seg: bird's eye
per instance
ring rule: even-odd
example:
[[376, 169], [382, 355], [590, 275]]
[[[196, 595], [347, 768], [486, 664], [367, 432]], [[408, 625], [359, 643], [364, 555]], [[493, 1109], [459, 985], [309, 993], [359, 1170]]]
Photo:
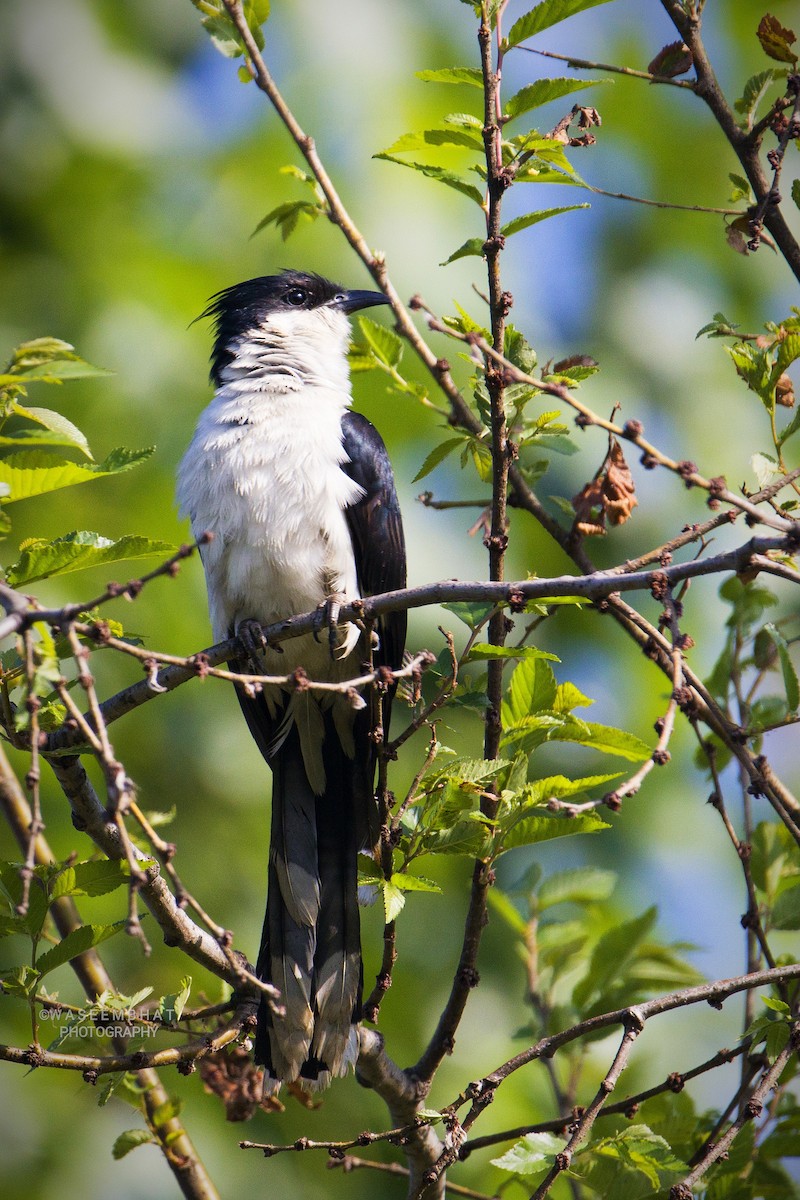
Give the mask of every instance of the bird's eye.
[[285, 302], [290, 305], [296, 307], [302, 306], [307, 301], [307, 293], [305, 289], [301, 287], [293, 287], [287, 291], [284, 297]]

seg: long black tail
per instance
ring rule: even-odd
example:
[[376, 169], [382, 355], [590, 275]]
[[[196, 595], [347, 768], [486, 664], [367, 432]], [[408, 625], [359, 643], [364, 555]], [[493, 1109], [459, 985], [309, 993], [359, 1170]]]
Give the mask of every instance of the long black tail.
[[357, 856], [368, 840], [369, 808], [374, 805], [370, 745], [357, 735], [355, 759], [348, 759], [337, 736], [332, 718], [326, 713], [323, 752], [326, 786], [324, 794], [315, 796], [306, 776], [297, 728], [293, 726], [279, 749], [267, 759], [274, 772], [267, 908], [257, 966], [258, 977], [279, 987], [286, 1015], [277, 1016], [265, 998], [260, 1003], [255, 1048], [255, 1061], [266, 1066], [268, 1078], [286, 1082], [301, 1077], [322, 1087], [354, 1063], [357, 1052], [355, 1023], [360, 1019], [363, 977], [357, 895]]

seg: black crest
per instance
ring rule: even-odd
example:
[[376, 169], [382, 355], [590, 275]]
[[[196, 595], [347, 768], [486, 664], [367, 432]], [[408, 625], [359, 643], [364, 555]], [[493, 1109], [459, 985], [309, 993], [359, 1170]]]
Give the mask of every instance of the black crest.
[[336, 284], [318, 275], [294, 270], [288, 270], [276, 275], [259, 277], [236, 284], [215, 294], [201, 316], [213, 318], [215, 325], [215, 335], [211, 358], [211, 379], [219, 386], [221, 371], [233, 358], [230, 347], [234, 339], [259, 326], [270, 313], [300, 309], [312, 310], [346, 297], [347, 293]]

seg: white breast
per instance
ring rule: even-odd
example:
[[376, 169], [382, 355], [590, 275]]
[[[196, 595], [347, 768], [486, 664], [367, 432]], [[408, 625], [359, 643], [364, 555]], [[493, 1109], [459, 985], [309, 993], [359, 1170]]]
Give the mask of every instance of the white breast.
[[[281, 391], [251, 378], [225, 382], [201, 417], [192, 442], [179, 470], [178, 499], [182, 512], [190, 516], [195, 537], [210, 530], [215, 540], [203, 550], [214, 638], [223, 639], [246, 617], [268, 624], [293, 613], [310, 611], [334, 591], [358, 596], [355, 561], [343, 509], [363, 495], [362, 489], [344, 474], [341, 420], [350, 403], [349, 391], [291, 380]], [[292, 668], [282, 655], [281, 670]]]

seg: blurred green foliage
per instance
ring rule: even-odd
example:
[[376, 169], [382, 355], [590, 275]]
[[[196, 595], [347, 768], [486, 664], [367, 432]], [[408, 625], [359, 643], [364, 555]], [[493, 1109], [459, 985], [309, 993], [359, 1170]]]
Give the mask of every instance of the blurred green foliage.
[[[118, 446], [158, 448], [138, 469], [16, 505], [3, 565], [20, 561], [20, 542], [90, 529], [110, 541], [141, 535], [170, 546], [185, 540], [173, 504], [174, 470], [206, 398], [208, 330], [193, 322], [210, 295], [230, 283], [292, 264], [361, 285], [364, 275], [329, 222], [306, 219], [317, 200], [283, 166], [298, 166], [297, 154], [257, 90], [214, 50], [188, 0], [7, 0], [0, 10], [0, 234], [0, 359], [34, 337], [61, 338], [111, 375], [73, 380], [45, 401], [86, 435], [99, 462]], [[717, 312], [750, 331], [788, 311], [791, 279], [767, 247], [747, 259], [728, 248], [721, 219], [594, 197], [591, 208], [522, 227], [530, 207], [572, 206], [586, 194], [555, 183], [535, 205], [512, 198], [506, 217], [521, 222], [503, 262], [517, 326], [537, 348], [540, 362], [590, 354], [603, 368], [591, 385], [594, 409], [640, 418], [664, 448], [755, 488], [749, 453], [772, 448], [760, 407], [736, 378], [719, 342], [693, 337]], [[403, 135], [441, 122], [441, 90], [413, 74], [477, 60], [470, 10], [452, 0], [322, 5], [276, 2], [266, 32], [266, 57], [371, 245], [383, 249], [401, 296], [419, 292], [436, 312], [452, 312], [454, 299], [482, 322], [480, 261], [469, 255], [439, 267], [473, 231], [463, 195], [373, 157]], [[653, 901], [668, 942], [698, 944], [691, 962], [708, 974], [735, 974], [743, 967], [738, 915], [746, 903], [736, 865], [690, 759], [691, 736], [679, 727], [670, 772], [661, 772], [601, 838], [557, 840], [507, 856], [498, 871], [501, 884], [527, 898], [536, 892], [526, 873], [535, 858], [548, 874], [591, 861], [606, 904], [589, 933], [583, 926], [597, 891], [571, 895], [570, 953], [601, 962], [626, 939], [644, 975], [669, 987], [694, 976], [680, 953], [652, 950]], [[207, 679], [146, 705], [110, 731], [145, 810], [176, 811], [166, 834], [179, 845], [178, 870], [188, 886], [244, 948], [257, 945], [266, 879], [268, 780], [227, 687]], [[173, 1194], [160, 1155], [149, 1146], [113, 1163], [110, 1146], [133, 1121], [122, 1103], [96, 1109], [90, 1089], [68, 1078], [7, 1067], [0, 1074], [0, 1126], [7, 1147], [0, 1174], [7, 1198]], [[572, 153], [577, 171], [597, 187], [681, 203], [728, 207], [737, 163], [702, 106], [689, 94], [614, 75], [614, 84], [587, 93], [604, 118], [596, 146]], [[410, 582], [482, 575], [485, 556], [462, 509], [438, 512], [416, 505], [414, 476], [451, 430], [418, 399], [429, 382], [405, 352], [402, 397], [377, 370], [355, 374], [356, 405], [378, 424], [395, 462], [410, 547]], [[409, 895], [399, 934], [400, 962], [380, 1019], [396, 1061], [415, 1061], [447, 992], [462, 933], [463, 908], [433, 895]], [[482, 979], [436, 1087], [442, 1103], [510, 1053], [506, 1033], [529, 1020], [519, 924], [532, 918], [521, 902], [489, 925], [481, 957]], [[543, 627], [541, 644], [559, 653], [577, 687], [595, 697], [598, 722], [622, 726], [648, 743], [666, 701], [666, 684], [638, 685], [638, 654], [598, 617], [565, 606]], [[376, 1194], [367, 1172], [337, 1178], [306, 1157], [284, 1155], [268, 1164], [235, 1148], [241, 1130], [224, 1124], [219, 1103], [190, 1078], [169, 1077], [169, 1087], [185, 1100], [184, 1121], [226, 1196], [266, 1187], [314, 1196]], [[541, 35], [541, 48], [644, 69], [674, 33], [656, 0], [615, 0]], [[189, 654], [210, 642], [201, 565], [192, 559], [175, 579], [157, 579], [131, 606], [120, 600], [107, 611], [149, 646]], [[344, 1137], [386, 1121], [379, 1102], [349, 1079], [312, 1114], [290, 1102], [285, 1115], [259, 1115], [246, 1136], [289, 1143], [297, 1136]], [[595, 547], [600, 564], [634, 556], [703, 514], [702, 498], [678, 496], [675, 482], [640, 472], [637, 519]], [[631, 1092], [695, 1061], [698, 1046], [735, 1042], [742, 1026], [731, 1001], [724, 1012], [648, 1030], [649, 1057], [634, 1057], [623, 1086]], [[755, 39], [752, 0], [708, 0], [709, 48], [729, 96], [767, 63]], [[132, 970], [131, 948], [118, 936], [102, 948], [112, 977], [166, 995], [179, 990], [186, 966], [160, 945]], [[524, 517], [512, 514], [511, 578], [564, 571], [565, 560]], [[548, 1081], [533, 1069], [509, 1080], [493, 1104], [492, 1127], [512, 1126], [549, 1103]], [[707, 671], [732, 640], [717, 633], [729, 612], [710, 587], [685, 620]], [[88, 854], [50, 780], [43, 789], [47, 835], [57, 855]], [[109, 568], [36, 585], [44, 603], [89, 599], [106, 586]], [[503, 92], [510, 97], [565, 66], [521, 52], [509, 59]], [[586, 776], [598, 763], [584, 748], [543, 746], [542, 775]], [[599, 464], [576, 455], [555, 459], [545, 489], [570, 497]], [[104, 697], [138, 677], [136, 666], [99, 653], [92, 664]], [[457, 455], [438, 457], [425, 484], [444, 497], [463, 494]], [[107, 928], [124, 915], [117, 892], [80, 898], [85, 920]], [[451, 613], [415, 615], [409, 645], [442, 648], [437, 622], [459, 627]], [[481, 724], [470, 714], [448, 720], [443, 739], [472, 758]], [[2, 1040], [24, 1045], [31, 1035], [23, 1004], [2, 999]], [[360, 339], [389, 376], [399, 368], [390, 339], [363, 320]], [[468, 864], [440, 858], [429, 871], [452, 898], [467, 891]], [[375, 906], [363, 918], [367, 981], [380, 960], [382, 915]], [[609, 1004], [600, 981], [583, 974], [560, 1005]], [[502, 1177], [473, 1157], [458, 1181], [489, 1189]], [[556, 975], [573, 961], [544, 929], [543, 964]], [[392, 786], [402, 795], [422, 760], [419, 748], [402, 759]], [[621, 1152], [611, 1136], [592, 1169], [601, 1181]], [[479, 113], [480, 93], [454, 83], [455, 107]], [[196, 971], [193, 996], [221, 997], [219, 981]], [[63, 967], [55, 978], [63, 999], [81, 1003], [76, 984]], [[694, 1094], [700, 1110], [721, 1100], [700, 1083]], [[0, 858], [17, 859], [16, 845], [3, 828]], [[45, 383], [30, 381], [26, 403], [41, 405]], [[775, 764], [792, 767], [790, 746], [777, 741]], [[463, 782], [449, 778], [450, 798], [465, 807]], [[570, 104], [556, 98], [548, 110], [554, 125]], [[292, 213], [300, 218], [288, 247], [282, 240]], [[460, 380], [469, 373], [442, 339]], [[648, 921], [632, 931], [631, 914], [647, 909]], [[605, 888], [612, 865], [618, 881], [611, 901]], [[788, 0], [773, 0], [778, 16], [790, 17]]]

